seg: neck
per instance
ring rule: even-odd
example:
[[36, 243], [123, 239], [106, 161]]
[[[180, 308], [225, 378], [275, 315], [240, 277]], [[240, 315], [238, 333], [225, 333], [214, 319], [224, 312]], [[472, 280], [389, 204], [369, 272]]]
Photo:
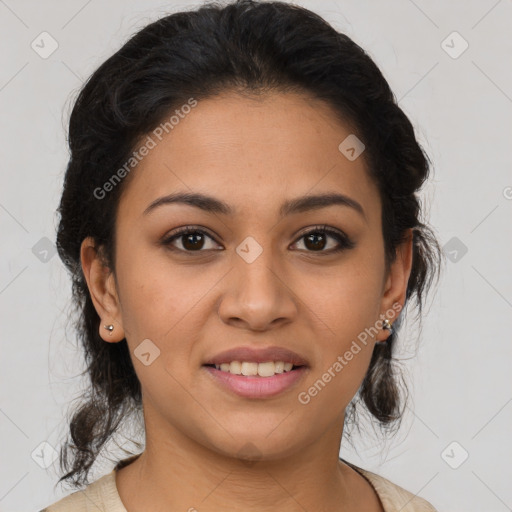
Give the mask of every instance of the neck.
[[[180, 431], [158, 430], [147, 430], [150, 425], [146, 420], [146, 449], [134, 462], [117, 472], [116, 483], [123, 503], [132, 510], [181, 510], [193, 512], [207, 509], [212, 512], [233, 512], [241, 510], [249, 512], [270, 512], [279, 508], [282, 512], [312, 510], [351, 510], [354, 506], [354, 471], [340, 462], [338, 456], [343, 426], [343, 418], [319, 439], [305, 447], [288, 453], [258, 460], [242, 460], [237, 457], [221, 454], [198, 443]], [[247, 454], [251, 451], [248, 445]]]

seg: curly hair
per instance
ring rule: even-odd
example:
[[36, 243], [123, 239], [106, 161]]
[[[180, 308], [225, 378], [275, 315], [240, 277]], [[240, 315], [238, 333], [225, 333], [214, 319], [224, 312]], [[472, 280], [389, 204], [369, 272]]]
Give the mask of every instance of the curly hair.
[[[421, 317], [425, 295], [439, 271], [442, 253], [432, 229], [420, 219], [421, 208], [417, 193], [429, 175], [430, 161], [416, 139], [412, 124], [401, 109], [380, 70], [367, 53], [346, 35], [337, 31], [318, 15], [304, 8], [282, 2], [240, 0], [223, 5], [217, 2], [208, 3], [195, 10], [170, 14], [142, 28], [92, 74], [80, 90], [70, 115], [68, 140], [70, 151], [58, 213], [57, 246], [59, 255], [71, 275], [76, 331], [83, 349], [89, 386], [69, 422], [69, 438], [61, 445], [60, 464], [63, 475], [59, 481], [68, 480], [77, 487], [88, 483], [88, 474], [103, 447], [130, 412], [142, 410], [141, 389], [125, 339], [118, 343], [105, 343], [99, 335], [100, 318], [93, 305], [80, 263], [81, 242], [87, 237], [93, 237], [106, 266], [115, 273], [115, 220], [120, 197], [129, 180], [129, 175], [100, 201], [94, 193], [125, 163], [140, 141], [177, 107], [186, 103], [188, 98], [206, 99], [228, 90], [256, 94], [270, 91], [301, 92], [324, 101], [343, 122], [351, 124], [366, 147], [363, 157], [371, 177], [377, 185], [382, 202], [382, 228], [387, 269], [394, 260], [397, 248], [409, 228], [413, 228], [413, 262], [406, 293], [406, 304], [414, 299]], [[397, 334], [404, 316], [402, 311], [387, 342], [376, 345], [365, 377], [346, 417], [354, 421], [356, 404], [360, 403], [382, 427], [390, 427], [401, 419], [404, 401], [401, 391], [401, 372], [397, 371], [394, 354]]]

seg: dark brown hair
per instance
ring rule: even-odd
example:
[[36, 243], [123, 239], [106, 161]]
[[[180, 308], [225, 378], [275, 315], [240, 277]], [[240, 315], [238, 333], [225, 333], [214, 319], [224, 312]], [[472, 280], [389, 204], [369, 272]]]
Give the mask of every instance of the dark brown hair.
[[[58, 253], [71, 275], [77, 332], [83, 348], [90, 385], [70, 421], [70, 439], [61, 447], [60, 464], [65, 473], [59, 481], [70, 480], [77, 487], [88, 483], [87, 476], [99, 453], [130, 413], [141, 410], [141, 387], [133, 367], [126, 340], [116, 343], [105, 343], [98, 334], [100, 319], [92, 303], [80, 263], [80, 245], [87, 236], [93, 237], [108, 267], [115, 273], [115, 221], [120, 195], [127, 182], [127, 177], [100, 200], [95, 193], [129, 158], [142, 138], [191, 97], [201, 100], [229, 90], [255, 94], [267, 91], [297, 91], [325, 101], [342, 121], [350, 124], [366, 147], [363, 156], [370, 175], [378, 187], [382, 201], [382, 228], [388, 269], [408, 228], [413, 228], [413, 266], [407, 289], [407, 302], [414, 297], [420, 317], [425, 295], [440, 267], [441, 251], [432, 230], [420, 218], [421, 210], [417, 193], [429, 175], [429, 161], [415, 137], [413, 126], [399, 106], [382, 73], [364, 50], [344, 34], [338, 32], [319, 16], [304, 8], [284, 3], [242, 0], [224, 5], [210, 2], [193, 11], [173, 13], [147, 25], [96, 70], [83, 86], [74, 104], [69, 123], [70, 158], [65, 175], [57, 237]], [[347, 411], [346, 422], [357, 423], [355, 416], [356, 404], [361, 403], [383, 428], [399, 423], [403, 410], [400, 374], [395, 365], [394, 351], [397, 333], [404, 316], [402, 311], [386, 344], [377, 344], [362, 385]]]

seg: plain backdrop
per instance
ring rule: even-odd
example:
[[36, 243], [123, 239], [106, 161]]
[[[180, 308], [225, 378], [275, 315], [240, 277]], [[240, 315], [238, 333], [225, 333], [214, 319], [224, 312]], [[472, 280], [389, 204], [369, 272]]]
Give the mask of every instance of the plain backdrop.
[[[302, 1], [297, 3], [314, 10], [368, 51], [384, 74], [433, 163], [433, 177], [421, 196], [446, 255], [445, 269], [435, 296], [430, 300], [417, 353], [404, 346], [405, 363], [412, 396], [399, 434], [384, 444], [370, 432], [355, 438], [355, 449], [343, 442], [341, 453], [346, 460], [378, 473], [428, 500], [441, 511], [500, 512], [512, 509], [512, 488], [510, 484], [512, 397], [511, 375], [512, 287], [512, 182], [510, 145], [512, 138], [512, 83], [511, 54], [512, 4], [509, 0], [461, 1], [390, 0]], [[67, 157], [65, 128], [73, 98], [85, 79], [138, 29], [165, 14], [198, 6], [201, 2], [94, 0], [51, 1], [1, 0], [0, 9], [1, 66], [0, 71], [1, 147], [0, 227], [1, 231], [0, 302], [1, 353], [0, 360], [0, 511], [37, 511], [71, 491], [55, 485], [59, 475], [54, 456], [66, 431], [65, 411], [82, 388], [82, 361], [71, 326], [67, 325], [70, 283], [54, 247], [58, 205]], [[96, 466], [96, 478], [114, 468], [117, 447]], [[407, 326], [401, 337], [416, 336], [414, 326]]]

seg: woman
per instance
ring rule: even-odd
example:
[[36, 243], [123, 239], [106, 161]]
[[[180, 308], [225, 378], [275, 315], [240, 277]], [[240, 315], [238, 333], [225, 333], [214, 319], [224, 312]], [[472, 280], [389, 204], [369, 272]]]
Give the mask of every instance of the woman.
[[[172, 14], [146, 26], [100, 67], [85, 84], [72, 111], [69, 129], [70, 159], [65, 178], [57, 239], [60, 256], [70, 271], [91, 385], [85, 401], [71, 419], [71, 438], [60, 455], [65, 479], [87, 487], [46, 508], [46, 512], [100, 510], [115, 512], [142, 510], [235, 511], [435, 511], [432, 505], [386, 479], [339, 458], [341, 437], [356, 420], [356, 408], [365, 407], [383, 428], [397, 428], [405, 405], [393, 357], [404, 307], [414, 299], [420, 310], [426, 293], [439, 268], [440, 249], [431, 229], [422, 221], [417, 193], [429, 174], [428, 160], [379, 69], [361, 48], [309, 10], [283, 3], [244, 0], [224, 6], [209, 3], [195, 11]], [[112, 472], [90, 484], [86, 478], [102, 447], [116, 432], [121, 421], [142, 410], [146, 449], [119, 462]]]

